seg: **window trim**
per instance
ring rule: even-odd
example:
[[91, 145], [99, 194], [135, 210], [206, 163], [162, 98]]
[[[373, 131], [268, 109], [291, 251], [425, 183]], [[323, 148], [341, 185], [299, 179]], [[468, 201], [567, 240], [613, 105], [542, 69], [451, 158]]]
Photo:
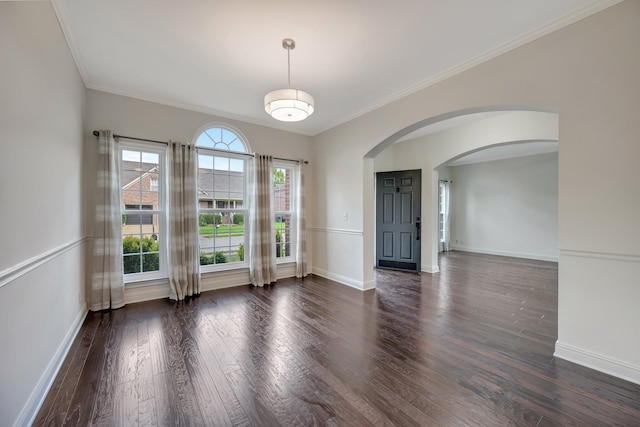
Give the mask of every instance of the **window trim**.
[[[276, 210], [275, 205], [275, 184], [272, 189], [274, 198], [274, 218], [276, 218], [279, 213], [291, 215], [291, 228], [290, 249], [290, 255], [285, 257], [276, 257], [276, 264], [284, 264], [296, 262], [297, 246], [297, 224], [298, 220], [297, 203], [297, 180], [299, 164], [295, 161], [279, 160], [274, 160], [273, 165], [274, 169], [279, 168], [286, 169], [290, 169], [292, 173], [290, 184], [290, 192], [289, 197], [290, 203], [290, 207], [289, 211], [284, 211]], [[273, 239], [274, 245], [277, 245], [275, 228], [274, 230]]]
[[[198, 130], [195, 135], [193, 140], [197, 155], [207, 155], [215, 157], [239, 160], [243, 162], [243, 206], [239, 208], [218, 208], [214, 199], [211, 208], [201, 208], [199, 201], [197, 205], [197, 214], [199, 219], [200, 214], [205, 213], [215, 214], [221, 212], [231, 212], [242, 213], [245, 218], [245, 227], [243, 244], [245, 249], [245, 255], [243, 261], [231, 262], [218, 264], [200, 265], [200, 270], [202, 274], [212, 272], [245, 269], [249, 267], [248, 257], [249, 229], [247, 222], [249, 217], [248, 207], [246, 202], [248, 195], [249, 182], [248, 181], [249, 175], [248, 171], [249, 165], [248, 158], [250, 151], [249, 145], [243, 134], [235, 128], [226, 124], [220, 123], [209, 123]], [[225, 130], [235, 134], [237, 138], [245, 147], [245, 152], [226, 150], [213, 147], [208, 147], [197, 145], [197, 141], [203, 133], [211, 129], [217, 129], [217, 128]], [[199, 176], [195, 183], [198, 187], [196, 190], [199, 191]], [[200, 245], [198, 245], [198, 257], [201, 251]], [[198, 171], [200, 168], [198, 156]]]
[[[159, 261], [160, 267], [159, 271], [133, 273], [125, 274], [123, 270], [123, 275], [125, 286], [132, 283], [162, 279], [168, 279], [168, 239], [167, 202], [168, 178], [167, 174], [168, 168], [168, 155], [167, 157], [168, 146], [161, 146], [157, 144], [140, 141], [127, 140], [126, 138], [120, 138], [118, 145], [118, 159], [120, 172], [118, 177], [119, 185], [119, 206], [121, 215], [129, 213], [135, 213], [143, 211], [133, 211], [124, 209], [123, 192], [122, 173], [123, 151], [133, 151], [153, 153], [159, 155], [158, 165], [160, 169], [158, 180], [158, 210], [144, 210], [144, 214], [151, 215], [158, 215], [158, 234], [165, 237], [159, 241]], [[121, 246], [125, 235], [121, 231]], [[124, 263], [124, 253], [122, 262]]]
[[211, 122], [202, 126], [195, 132], [193, 140], [193, 144], [196, 148], [200, 149], [200, 148], [219, 151], [227, 151], [208, 147], [198, 146], [197, 141], [201, 134], [210, 129], [216, 128], [220, 128], [225, 129], [236, 134], [237, 137], [243, 142], [246, 151], [242, 152], [229, 150], [228, 153], [234, 153], [246, 156], [251, 156], [252, 150], [247, 138], [239, 129], [233, 126], [226, 123], [220, 122]]

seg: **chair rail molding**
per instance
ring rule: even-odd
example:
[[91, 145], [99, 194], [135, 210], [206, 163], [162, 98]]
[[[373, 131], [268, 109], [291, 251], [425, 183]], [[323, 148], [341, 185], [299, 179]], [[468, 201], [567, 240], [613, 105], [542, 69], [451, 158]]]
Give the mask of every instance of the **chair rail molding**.
[[0, 288], [44, 264], [91, 239], [91, 237], [83, 237], [66, 243], [49, 250], [24, 261], [12, 267], [6, 269], [0, 272]]

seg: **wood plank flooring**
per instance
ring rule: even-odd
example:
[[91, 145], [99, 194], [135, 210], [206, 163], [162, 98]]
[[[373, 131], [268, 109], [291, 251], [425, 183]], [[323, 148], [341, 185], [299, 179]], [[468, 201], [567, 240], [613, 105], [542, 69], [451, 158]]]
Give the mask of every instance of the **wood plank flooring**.
[[113, 312], [89, 313], [33, 425], [42, 426], [76, 425], [117, 426], [389, 426], [640, 426], [640, 386], [552, 357], [557, 331], [557, 263], [455, 252], [440, 256], [441, 273], [432, 275], [380, 270], [376, 271], [377, 290], [361, 292], [314, 275], [303, 280], [287, 279], [267, 288], [242, 287], [204, 293], [184, 304], [161, 300], [129, 305]]

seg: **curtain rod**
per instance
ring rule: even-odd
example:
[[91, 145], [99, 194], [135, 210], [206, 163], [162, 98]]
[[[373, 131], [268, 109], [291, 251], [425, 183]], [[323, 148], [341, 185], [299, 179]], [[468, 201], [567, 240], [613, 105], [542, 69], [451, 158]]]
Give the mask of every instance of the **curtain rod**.
[[[113, 138], [121, 138], [133, 140], [149, 142], [161, 144], [168, 145], [168, 142], [134, 137], [113, 134]], [[302, 162], [305, 164], [309, 164], [309, 161], [305, 160], [298, 160], [282, 158], [277, 157], [273, 157], [274, 160], [278, 160], [296, 162]], [[232, 152], [232, 153], [251, 157], [255, 157], [255, 154], [251, 153]], [[209, 150], [218, 152], [223, 153], [229, 153], [229, 151], [210, 148], [206, 148]], [[99, 135], [99, 131], [95, 130], [91, 133], [98, 138]]]

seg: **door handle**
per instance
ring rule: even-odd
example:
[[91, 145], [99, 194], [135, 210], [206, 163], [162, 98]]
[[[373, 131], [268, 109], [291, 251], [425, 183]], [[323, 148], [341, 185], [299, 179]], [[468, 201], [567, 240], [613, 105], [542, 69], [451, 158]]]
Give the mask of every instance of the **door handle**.
[[420, 240], [421, 227], [420, 218], [421, 217], [417, 217], [416, 220], [416, 227], [417, 231], [416, 236], [416, 240]]

